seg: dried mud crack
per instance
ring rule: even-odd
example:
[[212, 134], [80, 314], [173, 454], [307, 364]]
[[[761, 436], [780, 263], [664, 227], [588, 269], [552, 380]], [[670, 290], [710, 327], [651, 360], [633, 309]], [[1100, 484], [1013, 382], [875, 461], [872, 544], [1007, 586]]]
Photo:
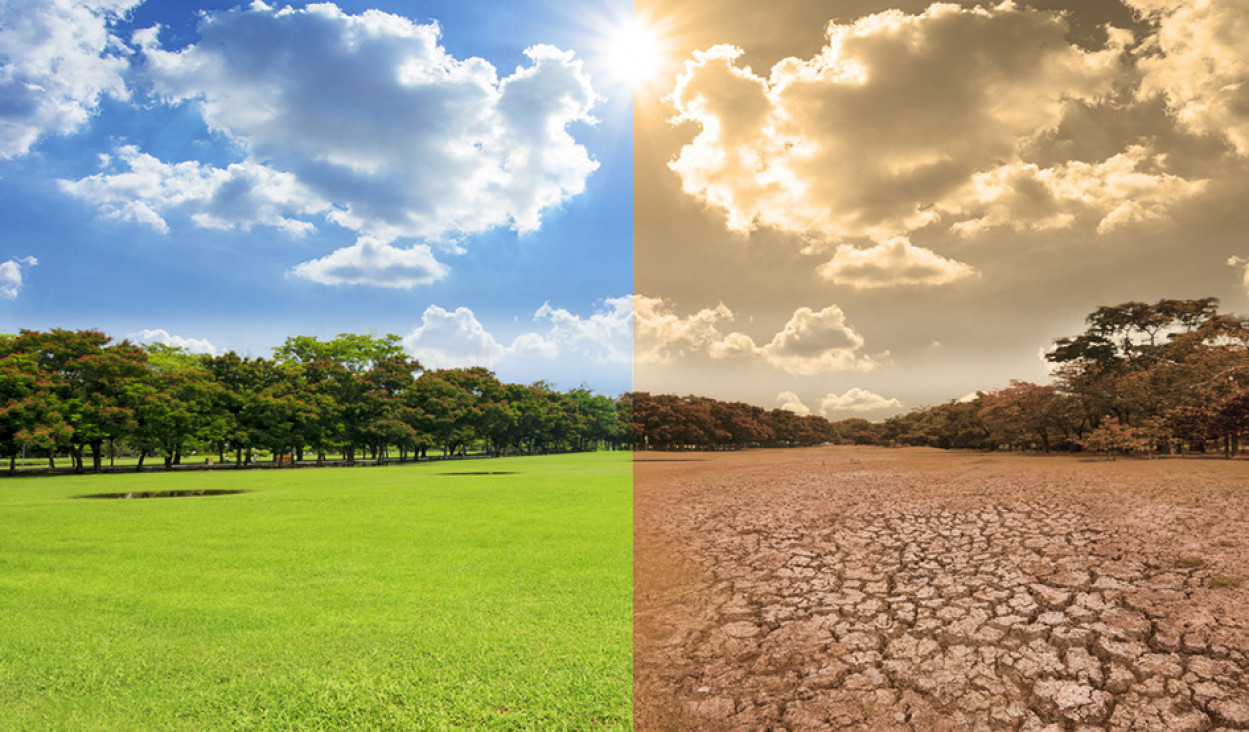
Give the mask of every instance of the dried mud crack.
[[635, 708], [638, 729], [848, 729], [1173, 730], [1249, 729], [1249, 634], [1243, 592], [1225, 572], [1241, 569], [1249, 489], [1222, 465], [1206, 487], [1172, 485], [1180, 500], [1167, 499], [1167, 476], [1133, 486], [1132, 470], [1147, 475], [1153, 466], [1109, 467], [1086, 463], [932, 455], [926, 452], [829, 450], [801, 457], [765, 453], [726, 456], [700, 467], [640, 468], [636, 474]]

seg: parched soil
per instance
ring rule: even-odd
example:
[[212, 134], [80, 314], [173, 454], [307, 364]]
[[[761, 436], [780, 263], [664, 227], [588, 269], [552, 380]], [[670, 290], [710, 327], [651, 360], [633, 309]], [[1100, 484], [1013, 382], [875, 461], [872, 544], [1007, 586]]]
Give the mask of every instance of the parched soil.
[[934, 730], [1188, 730], [1249, 729], [1249, 462], [1212, 459], [1106, 460], [939, 452], [933, 450], [835, 447], [734, 453], [638, 454], [635, 463], [635, 724], [639, 730], [791, 729]]

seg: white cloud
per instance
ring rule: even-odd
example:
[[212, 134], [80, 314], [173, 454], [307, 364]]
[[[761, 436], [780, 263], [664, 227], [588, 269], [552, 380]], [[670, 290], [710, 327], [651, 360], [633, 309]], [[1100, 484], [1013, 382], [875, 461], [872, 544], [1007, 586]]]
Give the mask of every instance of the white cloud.
[[450, 270], [436, 259], [428, 245], [417, 244], [405, 249], [393, 246], [389, 243], [364, 236], [351, 246], [339, 249], [321, 258], [299, 264], [290, 271], [293, 275], [327, 285], [368, 285], [401, 289], [432, 283], [445, 277]]
[[806, 416], [811, 413], [809, 408], [803, 404], [799, 396], [795, 393], [791, 391], [783, 391], [778, 394], [776, 401], [780, 403], [780, 409], [792, 412], [800, 416]]
[[129, 98], [123, 76], [128, 67], [127, 51], [110, 32], [110, 25], [142, 0], [6, 0], [0, 4], [0, 160], [26, 154], [39, 139], [50, 134], [68, 134], [77, 130], [96, 112], [102, 97]]
[[976, 271], [964, 263], [942, 257], [927, 249], [915, 246], [903, 237], [897, 237], [866, 249], [859, 249], [849, 245], [840, 245], [831, 260], [818, 268], [820, 276], [836, 284], [849, 286], [859, 290], [898, 285], [940, 285], [976, 275]]
[[664, 363], [683, 356], [701, 353], [717, 359], [740, 358], [757, 358], [772, 366], [796, 375], [810, 375], [832, 371], [852, 370], [869, 371], [878, 365], [877, 357], [858, 354], [864, 343], [862, 336], [849, 325], [842, 310], [834, 304], [818, 312], [806, 307], [799, 308], [781, 330], [760, 347], [751, 336], [740, 332], [723, 333], [719, 323], [732, 321], [734, 315], [723, 303], [686, 317], [678, 316], [663, 299], [637, 295], [634, 300], [635, 361]]
[[722, 302], [714, 308], [705, 308], [692, 315], [683, 317], [676, 314], [663, 299], [636, 294], [633, 299], [634, 335], [634, 359], [641, 363], [666, 363], [683, 356], [705, 350], [712, 344], [724, 338], [718, 327], [719, 322], [732, 320], [733, 314]]
[[830, 418], [839, 412], [852, 412], [857, 413], [891, 409], [898, 410], [903, 409], [903, 404], [895, 398], [887, 398], [869, 391], [856, 387], [852, 387], [843, 394], [830, 393], [821, 400], [820, 409], [823, 415]]
[[475, 366], [492, 366], [505, 356], [508, 350], [487, 331], [469, 308], [460, 307], [451, 313], [440, 307], [431, 305], [424, 312], [421, 323], [403, 341], [408, 351], [418, 359], [425, 368], [451, 368]]
[[546, 329], [521, 333], [508, 346], [487, 329], [470, 309], [462, 306], [451, 312], [437, 306], [427, 307], [420, 323], [403, 341], [410, 352], [424, 363], [438, 368], [471, 365], [493, 366], [508, 357], [530, 357], [548, 359], [578, 356], [604, 363], [662, 363], [698, 353], [711, 358], [752, 358], [792, 374], [807, 375], [846, 370], [869, 371], [888, 353], [870, 356], [859, 353], [865, 343], [836, 305], [817, 311], [805, 307], [797, 310], [783, 328], [761, 347], [746, 333], [723, 333], [717, 323], [732, 320], [732, 312], [722, 304], [686, 317], [679, 316], [660, 298], [628, 295], [606, 299], [585, 317], [544, 303], [534, 314], [534, 321]]
[[1054, 350], [1054, 346], [1043, 346], [1038, 348], [1037, 354], [1039, 359], [1042, 363], [1048, 376], [1052, 377], [1057, 375], [1062, 365], [1058, 363], [1052, 362], [1048, 359], [1048, 355]]
[[[374, 10], [349, 16], [330, 3], [278, 9], [256, 2], [252, 6], [204, 15], [197, 44], [175, 52], [159, 48], [156, 28], [135, 33], [145, 71], [159, 96], [169, 102], [194, 104], [209, 126], [245, 150], [246, 159], [222, 171], [195, 163], [169, 164], [125, 147], [118, 153], [131, 169], [64, 183], [66, 190], [99, 206], [104, 215], [134, 220], [164, 231], [166, 211], [183, 208], [200, 227], [220, 228], [269, 224], [300, 235], [313, 227], [304, 217], [314, 214], [359, 233], [363, 242], [295, 268], [294, 273], [322, 282], [408, 287], [437, 279], [446, 269], [425, 245], [441, 243], [454, 250], [456, 238], [504, 226], [523, 233], [539, 229], [544, 212], [583, 192], [587, 176], [599, 166], [568, 132], [571, 124], [595, 122], [590, 111], [598, 101], [580, 61], [567, 52], [541, 45], [526, 49], [529, 64], [500, 79], [493, 66], [480, 58], [455, 59], [439, 44], [440, 28]], [[422, 240], [417, 247], [379, 249], [403, 238]]]
[[1158, 30], [1142, 47], [1138, 63], [1144, 74], [1140, 90], [1141, 96], [1161, 95], [1179, 122], [1192, 132], [1225, 138], [1241, 155], [1249, 155], [1249, 55], [1245, 51], [1245, 39], [1249, 37], [1249, 5], [1242, 0], [1125, 0], [1126, 4], [1158, 23]]
[[581, 317], [561, 308], [553, 308], [548, 304], [542, 305], [534, 315], [534, 321], [550, 323], [550, 330], [541, 336], [545, 342], [555, 344], [560, 352], [579, 351], [605, 362], [629, 363], [632, 356], [633, 296], [626, 295], [618, 298], [607, 298], [601, 308], [586, 317]]
[[874, 358], [857, 354], [864, 344], [864, 339], [847, 322], [842, 310], [834, 305], [817, 312], [805, 307], [798, 309], [786, 324], [760, 352], [768, 363], [790, 373], [802, 375], [811, 375], [832, 371], [855, 370], [870, 371], [878, 364]]
[[765, 345], [757, 346], [751, 337], [741, 333], [732, 333], [711, 346], [711, 355], [718, 358], [751, 355], [759, 356], [768, 364], [795, 375], [814, 375], [827, 372], [852, 370], [869, 371], [879, 365], [875, 358], [857, 353], [864, 346], [864, 338], [846, 322], [845, 314], [834, 304], [818, 312], [806, 307], [799, 308], [782, 329]]
[[510, 345], [503, 345], [477, 318], [471, 309], [462, 306], [450, 313], [437, 305], [428, 307], [422, 317], [422, 322], [403, 340], [407, 349], [427, 367], [444, 368], [480, 365], [492, 366], [510, 357], [550, 359], [580, 356], [604, 363], [629, 363], [631, 358], [630, 337], [632, 317], [631, 296], [608, 298], [588, 316], [581, 316], [561, 308], [552, 308], [548, 302], [535, 311], [534, 322], [547, 324], [545, 332], [525, 332], [515, 337]]
[[[162, 214], [172, 210], [182, 211], [203, 228], [248, 230], [257, 225], [276, 227], [298, 237], [315, 229], [314, 224], [292, 217], [327, 212], [330, 205], [315, 196], [291, 174], [279, 172], [250, 161], [233, 164], [223, 169], [191, 161], [173, 164], [163, 162], [131, 145], [119, 147], [116, 157], [101, 156], [103, 172], [76, 181], [60, 180], [62, 190], [95, 205], [103, 217], [132, 221], [147, 225], [161, 233], [168, 233], [169, 226]], [[125, 164], [125, 170], [119, 169], [118, 162]]]
[[10, 300], [17, 298], [24, 284], [23, 275], [23, 268], [35, 266], [39, 263], [35, 257], [12, 258], [0, 264], [0, 298]]
[[559, 356], [561, 350], [559, 344], [545, 338], [540, 334], [531, 332], [519, 334], [514, 340], [509, 350], [519, 356], [546, 359], [553, 359]]
[[1242, 284], [1245, 288], [1246, 292], [1249, 293], [1249, 257], [1232, 256], [1227, 261], [1228, 266], [1242, 268], [1241, 278]]
[[214, 355], [218, 352], [213, 344], [205, 339], [188, 338], [171, 334], [162, 329], [145, 329], [140, 331], [126, 335], [125, 338], [134, 342], [146, 344], [159, 343], [184, 349], [191, 353]]
[[857, 236], [883, 241], [944, 219], [958, 220], [963, 214], [950, 198], [976, 174], [1019, 160], [1027, 146], [1055, 130], [1073, 105], [1096, 103], [1108, 96], [1122, 71], [1123, 33], [1114, 31], [1107, 49], [1085, 51], [1066, 41], [1067, 27], [1060, 15], [1005, 3], [992, 8], [962, 8], [953, 4], [934, 4], [919, 16], [890, 11], [862, 18], [849, 25], [829, 24], [827, 44], [815, 58], [781, 60], [766, 78], [736, 64], [742, 50], [722, 45], [694, 55], [671, 96], [680, 121], [694, 121], [702, 130], [671, 164], [687, 192], [724, 211], [729, 229], [745, 230], [765, 225], [784, 231], [820, 234], [834, 240]]
[[993, 227], [1004, 227], [1019, 231], [1040, 231], [1064, 228], [1081, 219], [1088, 219], [1100, 234], [1133, 223], [1164, 220], [1176, 204], [1205, 190], [1207, 180], [1192, 181], [1166, 172], [1166, 157], [1134, 144], [1123, 152], [1097, 164], [1074, 160], [1048, 169], [1018, 161], [973, 176], [966, 186], [946, 204], [965, 213], [969, 217], [953, 226], [956, 231], [971, 234]]

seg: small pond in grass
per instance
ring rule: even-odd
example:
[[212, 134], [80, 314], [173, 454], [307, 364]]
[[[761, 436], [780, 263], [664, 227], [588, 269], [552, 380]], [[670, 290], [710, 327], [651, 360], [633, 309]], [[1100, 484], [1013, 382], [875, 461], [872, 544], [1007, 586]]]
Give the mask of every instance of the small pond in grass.
[[136, 491], [92, 494], [77, 496], [75, 498], [100, 499], [119, 499], [123, 500], [132, 499], [159, 498], [192, 497], [241, 494], [247, 491], [240, 490], [207, 489], [201, 490], [176, 490], [154, 491]]
[[518, 473], [515, 471], [469, 471], [465, 472], [452, 472], [438, 473], [435, 475], [446, 476], [471, 476], [494, 475], [513, 475]]

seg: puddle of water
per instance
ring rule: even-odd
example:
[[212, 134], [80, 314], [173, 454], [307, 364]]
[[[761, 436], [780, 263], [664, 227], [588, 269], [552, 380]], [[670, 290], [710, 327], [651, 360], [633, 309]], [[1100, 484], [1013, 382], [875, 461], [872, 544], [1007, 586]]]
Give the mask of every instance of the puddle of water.
[[156, 491], [137, 491], [93, 494], [79, 496], [75, 498], [102, 499], [117, 499], [121, 500], [151, 498], [212, 496], [217, 495], [230, 495], [247, 492], [242, 490], [208, 489], [201, 490], [178, 490]]
[[467, 472], [452, 472], [438, 473], [435, 475], [446, 476], [471, 476], [494, 475], [513, 475], [518, 473], [515, 471], [471, 471]]

